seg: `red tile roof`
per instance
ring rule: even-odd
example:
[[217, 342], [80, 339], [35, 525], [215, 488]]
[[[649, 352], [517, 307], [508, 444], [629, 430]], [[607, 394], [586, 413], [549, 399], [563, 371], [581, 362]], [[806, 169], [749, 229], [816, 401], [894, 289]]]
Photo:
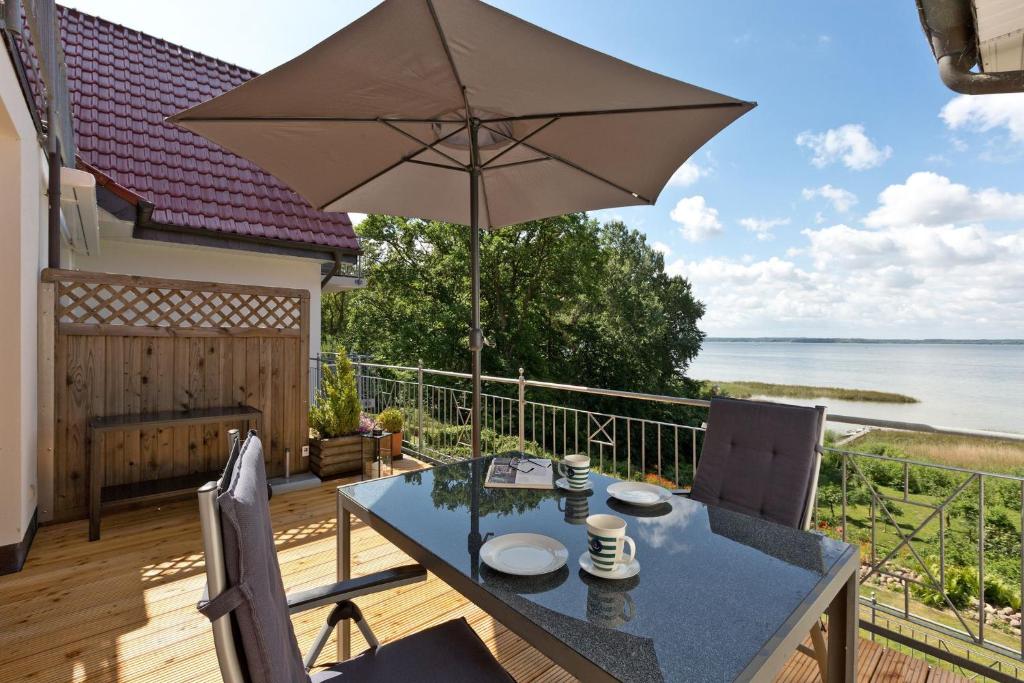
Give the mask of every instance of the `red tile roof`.
[[211, 231], [229, 236], [255, 237], [348, 250], [359, 248], [347, 214], [318, 212], [276, 178], [201, 137], [164, 122], [165, 117], [213, 97], [254, 77], [255, 73], [73, 9], [59, 8], [79, 154], [84, 166], [113, 181], [119, 187], [153, 205], [150, 223]]

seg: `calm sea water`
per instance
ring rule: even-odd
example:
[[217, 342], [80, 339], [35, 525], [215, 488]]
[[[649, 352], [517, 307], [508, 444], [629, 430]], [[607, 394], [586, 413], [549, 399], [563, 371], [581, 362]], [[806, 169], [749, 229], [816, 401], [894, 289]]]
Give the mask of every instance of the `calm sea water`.
[[743, 342], [706, 341], [701, 352], [688, 371], [690, 377], [723, 381], [740, 380], [889, 391], [913, 396], [921, 402], [916, 404], [887, 404], [829, 400], [791, 402], [808, 404], [823, 403], [832, 413], [924, 423], [942, 426], [1024, 433], [1024, 345], [974, 344], [930, 344]]

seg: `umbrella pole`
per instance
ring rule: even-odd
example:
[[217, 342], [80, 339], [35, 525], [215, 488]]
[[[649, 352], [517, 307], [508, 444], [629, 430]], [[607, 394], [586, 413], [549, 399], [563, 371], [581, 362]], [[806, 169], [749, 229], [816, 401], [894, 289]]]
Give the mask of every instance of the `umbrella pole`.
[[474, 459], [481, 456], [481, 395], [482, 391], [481, 372], [481, 354], [483, 343], [483, 336], [481, 328], [480, 255], [479, 196], [480, 163], [478, 141], [479, 119], [472, 118], [469, 125], [471, 162], [470, 167], [470, 260], [471, 284], [471, 319], [470, 340], [472, 387], [471, 410], [471, 454]]

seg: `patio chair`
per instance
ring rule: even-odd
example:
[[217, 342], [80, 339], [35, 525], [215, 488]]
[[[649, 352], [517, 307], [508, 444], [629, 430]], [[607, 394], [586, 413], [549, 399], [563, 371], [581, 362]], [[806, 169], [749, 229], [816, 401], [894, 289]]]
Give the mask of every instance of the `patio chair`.
[[[391, 681], [513, 681], [463, 618], [451, 620], [381, 646], [352, 599], [425, 580], [427, 572], [416, 563], [289, 595], [285, 594], [273, 539], [262, 445], [255, 433], [251, 431], [243, 446], [234, 434], [228, 462], [221, 480], [200, 487], [198, 494], [208, 587], [198, 608], [211, 621], [220, 671], [224, 683], [327, 683]], [[344, 662], [331, 664], [310, 676], [309, 672], [337, 624], [349, 618], [357, 625], [370, 647], [365, 653]], [[289, 616], [325, 606], [334, 606], [303, 660]]]
[[[757, 401], [715, 398], [711, 403], [703, 445], [690, 495], [691, 499], [807, 531], [811, 526], [819, 474], [826, 416], [825, 406], [807, 407]], [[826, 680], [827, 655], [822, 627], [819, 621], [810, 632], [813, 649], [800, 645], [800, 651], [816, 659], [822, 679]]]

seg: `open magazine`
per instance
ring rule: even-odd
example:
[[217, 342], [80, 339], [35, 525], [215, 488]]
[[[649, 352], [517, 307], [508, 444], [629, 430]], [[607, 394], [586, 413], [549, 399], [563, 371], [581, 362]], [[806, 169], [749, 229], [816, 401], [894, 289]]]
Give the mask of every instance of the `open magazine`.
[[485, 481], [484, 487], [498, 488], [553, 489], [553, 465], [551, 461], [541, 458], [528, 458], [496, 457], [491, 462]]

